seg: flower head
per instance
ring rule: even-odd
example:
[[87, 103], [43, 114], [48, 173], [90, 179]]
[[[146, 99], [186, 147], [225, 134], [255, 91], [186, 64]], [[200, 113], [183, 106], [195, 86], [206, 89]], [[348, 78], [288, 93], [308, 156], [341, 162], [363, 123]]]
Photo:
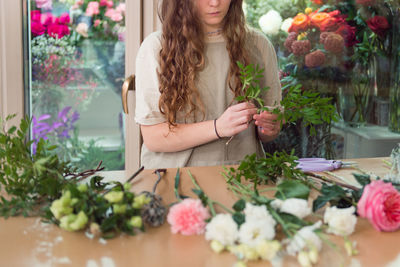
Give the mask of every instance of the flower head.
[[355, 215], [355, 207], [351, 206], [352, 207], [341, 209], [336, 208], [338, 207], [330, 207], [326, 208], [324, 216], [324, 222], [328, 224], [329, 228], [328, 229], [328, 233], [332, 233], [336, 235], [343, 236], [347, 236], [353, 233], [356, 225], [357, 219]]
[[293, 54], [297, 56], [301, 56], [307, 54], [311, 49], [311, 44], [309, 40], [297, 40], [293, 42], [291, 46], [292, 52]]
[[286, 213], [291, 214], [299, 218], [303, 218], [311, 214], [311, 209], [308, 205], [308, 204], [307, 200], [296, 198], [290, 198], [283, 201], [280, 207], [280, 211]]
[[374, 16], [374, 17], [368, 20], [367, 19], [367, 24], [370, 29], [375, 33], [382, 38], [383, 38], [387, 31], [390, 27], [389, 23], [385, 17], [381, 16]]
[[268, 224], [270, 224], [274, 227], [276, 224], [275, 220], [273, 218], [270, 214], [267, 209], [264, 205], [257, 206], [247, 202], [244, 211], [246, 222], [249, 221], [263, 221]]
[[292, 52], [292, 48], [291, 48], [294, 41], [298, 40], [297, 39], [298, 34], [295, 32], [290, 32], [284, 43], [285, 48], [290, 52]]
[[324, 47], [326, 50], [336, 54], [339, 54], [343, 52], [344, 48], [344, 40], [342, 36], [338, 34], [334, 33], [331, 33], [327, 35], [323, 42], [324, 46]]
[[318, 67], [324, 64], [325, 62], [325, 55], [321, 50], [317, 50], [305, 55], [305, 66], [307, 66], [309, 68], [313, 68]]
[[274, 224], [269, 223], [268, 221], [262, 220], [249, 220], [248, 221], [246, 217], [246, 222], [242, 224], [239, 230], [239, 241], [243, 244], [253, 247], [257, 246], [261, 241], [266, 240], [271, 240], [275, 237], [275, 233]]
[[181, 202], [171, 207], [168, 214], [167, 219], [168, 223], [171, 225], [171, 229], [172, 233], [180, 233], [184, 235], [203, 234], [207, 223], [204, 221], [210, 217], [209, 211], [203, 206], [201, 200], [188, 198]]
[[267, 13], [260, 17], [258, 22], [261, 29], [265, 34], [270, 35], [274, 35], [278, 34], [279, 31], [282, 23], [282, 18], [278, 11], [272, 10], [271, 10], [267, 12]]
[[285, 19], [282, 23], [281, 28], [282, 31], [288, 32], [291, 25], [293, 21], [293, 18], [289, 18]]
[[289, 28], [289, 32], [296, 32], [303, 31], [308, 29], [310, 25], [310, 17], [303, 13], [300, 13], [294, 17], [293, 20], [291, 27]]
[[237, 239], [238, 235], [238, 227], [230, 214], [218, 214], [206, 225], [206, 231], [205, 236], [206, 240], [215, 240], [219, 241], [222, 245], [226, 246], [229, 245], [233, 245]]
[[321, 227], [322, 223], [323, 222], [319, 221], [313, 225], [309, 226], [306, 226], [299, 230], [290, 242], [287, 247], [287, 252], [291, 255], [295, 255], [296, 253], [301, 251], [308, 247], [309, 248], [315, 248], [319, 251], [320, 250], [322, 246], [322, 242], [319, 237], [318, 237], [314, 231], [315, 230]]
[[400, 228], [400, 193], [395, 189], [391, 183], [386, 183], [381, 180], [372, 181], [372, 182], [364, 187], [364, 190], [362, 196], [357, 205], [357, 211], [360, 216], [368, 219], [377, 231], [394, 231]]

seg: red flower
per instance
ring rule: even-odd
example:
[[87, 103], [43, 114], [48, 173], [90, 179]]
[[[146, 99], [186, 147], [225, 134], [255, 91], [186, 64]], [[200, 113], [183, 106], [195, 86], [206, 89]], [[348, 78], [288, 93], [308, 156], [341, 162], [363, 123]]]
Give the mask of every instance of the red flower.
[[323, 3], [323, 1], [321, 0], [310, 0], [313, 2], [318, 5], [322, 5]]
[[43, 35], [45, 33], [46, 29], [40, 22], [36, 21], [31, 21], [31, 31], [34, 36]]
[[70, 17], [68, 13], [63, 13], [59, 18], [59, 23], [62, 24], [66, 24], [70, 23]]
[[357, 42], [355, 33], [356, 29], [356, 28], [351, 26], [347, 24], [343, 24], [345, 25], [342, 25], [334, 32], [340, 35], [344, 38], [346, 47], [350, 47], [355, 45]]
[[48, 26], [47, 31], [47, 32], [51, 37], [60, 39], [61, 38], [66, 35], [68, 35], [70, 34], [70, 30], [69, 30], [68, 26], [60, 24], [52, 24]]
[[386, 18], [382, 16], [374, 16], [374, 17], [368, 20], [367, 23], [368, 27], [375, 33], [379, 36], [383, 38], [386, 32], [390, 27], [390, 26]]

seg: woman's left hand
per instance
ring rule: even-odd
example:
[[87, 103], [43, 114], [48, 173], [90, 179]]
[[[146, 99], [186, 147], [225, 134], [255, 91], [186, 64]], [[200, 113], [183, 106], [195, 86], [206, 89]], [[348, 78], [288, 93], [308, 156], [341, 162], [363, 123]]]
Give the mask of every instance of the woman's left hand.
[[265, 136], [266, 140], [260, 136], [263, 142], [264, 141], [270, 141], [276, 138], [280, 131], [281, 122], [277, 120], [278, 116], [278, 115], [267, 111], [263, 111], [259, 114], [257, 114], [253, 115], [253, 119], [255, 120], [255, 125], [258, 126], [258, 133]]

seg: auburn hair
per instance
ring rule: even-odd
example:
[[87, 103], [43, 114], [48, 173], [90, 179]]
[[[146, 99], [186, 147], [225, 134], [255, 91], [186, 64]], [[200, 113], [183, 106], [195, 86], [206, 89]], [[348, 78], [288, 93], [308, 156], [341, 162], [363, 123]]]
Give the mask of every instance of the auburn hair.
[[[195, 0], [163, 0], [159, 12], [159, 16], [162, 23], [162, 32], [160, 56], [160, 66], [158, 71], [160, 97], [159, 102], [159, 106], [160, 112], [166, 116], [169, 127], [176, 126], [177, 118], [177, 114], [184, 114], [184, 119], [195, 115], [199, 109], [204, 116], [204, 106], [202, 102], [195, 82], [199, 71], [203, 69], [205, 64], [204, 54], [205, 44], [205, 35], [202, 29], [202, 25], [198, 15], [194, 4]], [[230, 60], [230, 65], [228, 75], [228, 85], [236, 97], [242, 94], [239, 68], [236, 62], [239, 61], [244, 64], [248, 64], [249, 60], [245, 47], [245, 42], [247, 33], [245, 19], [242, 7], [242, 0], [232, 0], [228, 11], [223, 22], [222, 32], [227, 42], [226, 46]]]

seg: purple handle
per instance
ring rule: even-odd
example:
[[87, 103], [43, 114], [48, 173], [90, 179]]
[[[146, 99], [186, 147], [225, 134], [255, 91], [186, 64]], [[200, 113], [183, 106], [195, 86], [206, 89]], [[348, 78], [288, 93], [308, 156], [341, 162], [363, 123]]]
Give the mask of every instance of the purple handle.
[[301, 162], [297, 165], [297, 169], [298, 168], [305, 172], [314, 172], [331, 171], [335, 169], [335, 164], [330, 163], [310, 162]]

